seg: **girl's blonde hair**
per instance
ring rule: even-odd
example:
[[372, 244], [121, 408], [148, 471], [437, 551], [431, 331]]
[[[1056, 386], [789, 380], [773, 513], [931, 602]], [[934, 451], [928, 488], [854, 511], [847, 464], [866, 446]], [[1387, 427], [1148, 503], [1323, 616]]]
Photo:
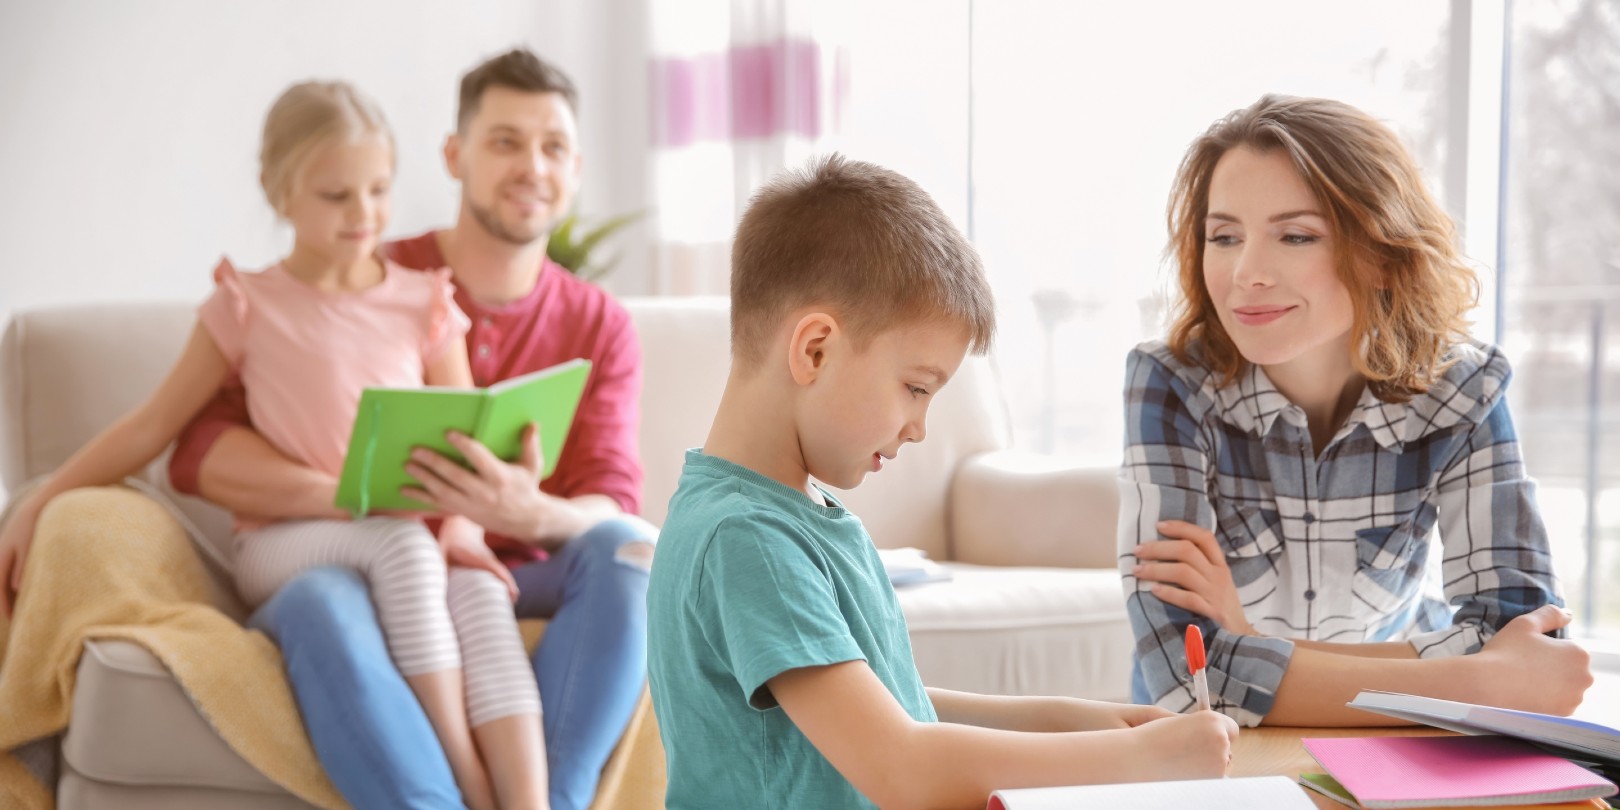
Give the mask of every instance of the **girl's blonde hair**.
[[291, 86], [277, 98], [266, 117], [260, 155], [260, 182], [269, 203], [278, 214], [285, 214], [284, 207], [298, 173], [317, 148], [332, 137], [354, 138], [371, 134], [382, 134], [393, 148], [393, 135], [379, 107], [350, 83], [339, 81], [305, 81]]
[[1266, 95], [1250, 107], [1230, 113], [1193, 142], [1179, 169], [1168, 208], [1170, 243], [1167, 250], [1176, 259], [1182, 298], [1167, 342], [1177, 358], [1190, 363], [1189, 345], [1198, 344], [1203, 365], [1216, 372], [1221, 385], [1232, 383], [1247, 364], [1222, 325], [1203, 279], [1204, 236], [1211, 177], [1218, 160], [1232, 148], [1245, 147], [1264, 153], [1279, 150], [1287, 155], [1324, 210], [1332, 231], [1337, 272], [1353, 301], [1354, 315], [1350, 336], [1351, 362], [1380, 400], [1401, 403], [1426, 390], [1449, 364], [1444, 358], [1454, 341], [1467, 335], [1466, 313], [1478, 298], [1478, 280], [1458, 250], [1454, 223], [1430, 194], [1413, 159], [1393, 131], [1356, 108], [1332, 100]]

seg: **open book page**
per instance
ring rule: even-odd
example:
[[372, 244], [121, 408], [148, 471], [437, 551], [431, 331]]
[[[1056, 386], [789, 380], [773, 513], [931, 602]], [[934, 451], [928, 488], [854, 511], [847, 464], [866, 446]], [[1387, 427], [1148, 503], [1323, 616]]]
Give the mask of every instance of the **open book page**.
[[535, 373], [506, 380], [488, 388], [490, 403], [474, 436], [498, 457], [510, 460], [517, 457], [521, 449], [522, 433], [530, 423], [539, 424], [542, 455], [541, 479], [547, 477], [553, 471], [565, 443], [588, 378], [591, 365], [587, 360], [573, 360]]
[[338, 487], [336, 504], [357, 517], [380, 510], [427, 511], [430, 507], [401, 496], [400, 488], [419, 486], [404, 470], [413, 449], [428, 448], [460, 463], [466, 460], [448, 443], [447, 432], [456, 431], [471, 436], [504, 461], [518, 459], [523, 431], [531, 422], [541, 425], [542, 477], [554, 469], [569, 432], [590, 370], [589, 361], [576, 360], [513, 378], [486, 389], [424, 388], [366, 388], [362, 394]]
[[413, 448], [424, 447], [460, 461], [461, 455], [449, 443], [445, 432], [454, 429], [470, 435], [482, 418], [487, 398], [483, 390], [440, 388], [408, 389], [368, 388], [362, 393], [334, 503], [357, 517], [379, 510], [428, 511], [431, 507], [399, 495], [400, 488], [419, 484], [404, 471]]
[[1136, 810], [1185, 810], [1192, 807], [1201, 810], [1314, 810], [1315, 806], [1302, 788], [1285, 776], [1258, 777], [1003, 790], [994, 792], [988, 806], [991, 810], [1072, 810], [1076, 808], [1132, 808]]
[[1504, 734], [1611, 762], [1620, 761], [1620, 730], [1583, 720], [1375, 690], [1363, 690], [1349, 703], [1350, 707], [1472, 735], [1485, 734]]

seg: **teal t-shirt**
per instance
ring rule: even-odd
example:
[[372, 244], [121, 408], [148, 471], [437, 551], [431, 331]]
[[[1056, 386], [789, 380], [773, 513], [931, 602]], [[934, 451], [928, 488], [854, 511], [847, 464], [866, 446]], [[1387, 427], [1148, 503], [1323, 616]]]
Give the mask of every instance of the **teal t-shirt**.
[[829, 506], [816, 505], [805, 495], [743, 467], [693, 450], [689, 454], [661, 533], [648, 593], [650, 685], [668, 762], [668, 808], [847, 808], [872, 806], [817, 750], [774, 701], [765, 681], [796, 668], [864, 659], [909, 715], [920, 722], [938, 720], [915, 667], [905, 621], [875, 549], [860, 520], [824, 493]]

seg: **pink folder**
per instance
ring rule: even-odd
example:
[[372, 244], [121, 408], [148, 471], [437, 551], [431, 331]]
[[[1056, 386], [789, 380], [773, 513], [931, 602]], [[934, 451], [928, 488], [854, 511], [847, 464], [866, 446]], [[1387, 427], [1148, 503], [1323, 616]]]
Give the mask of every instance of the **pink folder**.
[[1515, 739], [1493, 736], [1463, 737], [1401, 737], [1311, 738], [1302, 740], [1305, 747], [1332, 776], [1366, 808], [1395, 808], [1446, 805], [1461, 806], [1570, 801], [1615, 795], [1617, 786], [1572, 763]]

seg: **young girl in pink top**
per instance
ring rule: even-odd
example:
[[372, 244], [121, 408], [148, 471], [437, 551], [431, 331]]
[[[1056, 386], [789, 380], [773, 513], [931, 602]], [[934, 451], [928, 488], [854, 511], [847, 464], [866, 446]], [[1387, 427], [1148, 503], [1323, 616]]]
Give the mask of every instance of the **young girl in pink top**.
[[[338, 476], [361, 392], [366, 386], [472, 385], [464, 339], [469, 322], [455, 305], [448, 271], [411, 272], [383, 260], [376, 248], [388, 218], [394, 155], [392, 135], [375, 105], [344, 82], [308, 82], [292, 86], [275, 102], [265, 123], [260, 182], [273, 208], [295, 229], [295, 247], [282, 261], [258, 273], [239, 273], [225, 260], [215, 269], [216, 292], [199, 309], [198, 322], [178, 363], [147, 402], [94, 439], [22, 502], [0, 534], [0, 571], [18, 577], [39, 513], [52, 497], [73, 488], [115, 483], [155, 459], [234, 371], [241, 374], [254, 427], [290, 459]], [[482, 528], [459, 516], [446, 516], [437, 540], [420, 520], [395, 517], [272, 522], [239, 515], [235, 575], [240, 594], [254, 607], [299, 573], [325, 564], [349, 567], [368, 576], [392, 656], [421, 700], [442, 742], [465, 799], [475, 808], [545, 806], [547, 797], [538, 689], [513, 617], [511, 576], [484, 543]]]

